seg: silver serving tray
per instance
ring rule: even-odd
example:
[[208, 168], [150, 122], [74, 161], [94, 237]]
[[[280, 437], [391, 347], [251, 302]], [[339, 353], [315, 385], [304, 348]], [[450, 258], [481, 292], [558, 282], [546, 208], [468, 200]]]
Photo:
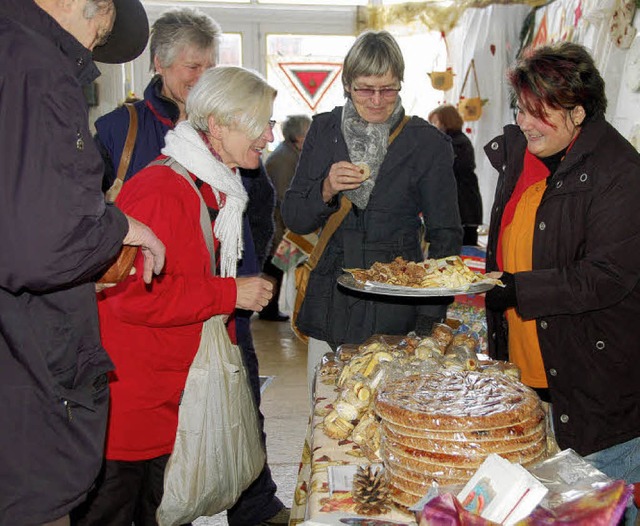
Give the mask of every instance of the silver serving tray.
[[353, 276], [349, 273], [345, 273], [337, 278], [337, 283], [351, 290], [367, 293], [393, 296], [416, 297], [431, 297], [474, 294], [486, 292], [496, 286], [492, 283], [484, 282], [475, 283], [463, 288], [417, 288], [368, 282], [364, 283], [355, 280]]

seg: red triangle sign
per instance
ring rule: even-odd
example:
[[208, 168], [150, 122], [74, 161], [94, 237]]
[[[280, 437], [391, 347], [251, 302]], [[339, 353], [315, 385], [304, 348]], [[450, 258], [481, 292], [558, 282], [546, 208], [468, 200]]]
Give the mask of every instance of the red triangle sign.
[[291, 73], [297, 77], [300, 83], [306, 90], [309, 95], [313, 97], [329, 75], [330, 71], [309, 71], [291, 70]]
[[314, 111], [328, 90], [338, 77], [342, 69], [342, 63], [338, 62], [313, 62], [301, 61], [293, 62], [283, 61], [277, 63], [280, 70], [290, 82], [297, 93], [305, 102], [313, 112]]

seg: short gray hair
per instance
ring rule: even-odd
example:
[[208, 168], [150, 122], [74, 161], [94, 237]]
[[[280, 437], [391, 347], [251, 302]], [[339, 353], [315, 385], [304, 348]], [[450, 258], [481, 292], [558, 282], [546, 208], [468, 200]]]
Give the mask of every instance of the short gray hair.
[[294, 115], [288, 116], [282, 124], [282, 131], [285, 141], [294, 142], [297, 138], [305, 135], [309, 128], [312, 120], [309, 116], [302, 114], [298, 115]]
[[163, 67], [170, 67], [178, 53], [183, 47], [192, 46], [204, 51], [211, 48], [214, 64], [217, 60], [222, 32], [220, 25], [211, 17], [194, 8], [179, 8], [163, 12], [153, 25], [150, 34], [150, 70], [154, 73], [155, 67], [154, 63], [156, 56]]
[[267, 83], [263, 77], [254, 71], [234, 66], [219, 66], [205, 71], [190, 92], [186, 102], [186, 110], [189, 121], [195, 129], [208, 132], [208, 120], [211, 115], [219, 125], [240, 129], [252, 140], [258, 138], [263, 133], [271, 118], [273, 104], [277, 91]]
[[366, 31], [359, 35], [345, 57], [342, 75], [342, 80], [345, 96], [349, 96], [348, 90], [356, 78], [362, 76], [381, 76], [389, 72], [401, 82], [403, 81], [405, 64], [401, 50], [397, 42], [388, 31]]

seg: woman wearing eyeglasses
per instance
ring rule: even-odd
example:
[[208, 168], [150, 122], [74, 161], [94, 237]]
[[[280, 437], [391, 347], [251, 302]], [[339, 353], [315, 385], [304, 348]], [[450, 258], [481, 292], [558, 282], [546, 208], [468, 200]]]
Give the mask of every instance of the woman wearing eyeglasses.
[[[339, 208], [342, 195], [353, 203], [353, 207], [331, 238], [310, 278], [305, 299], [298, 316], [298, 328], [309, 337], [308, 374], [311, 383], [317, 365], [324, 354], [342, 343], [360, 343], [375, 334], [405, 334], [413, 330], [428, 332], [434, 320], [440, 320], [447, 314], [444, 300], [418, 300], [361, 294], [341, 288], [336, 281], [345, 268], [367, 268], [375, 262], [389, 262], [398, 256], [415, 261], [423, 260], [421, 245], [421, 214], [426, 225], [425, 239], [429, 244], [428, 256], [437, 258], [460, 253], [462, 235], [453, 168], [453, 152], [450, 140], [427, 122], [415, 116], [405, 122], [405, 112], [399, 95], [404, 72], [404, 61], [398, 44], [387, 31], [368, 31], [359, 36], [345, 58], [342, 79], [346, 101], [344, 106], [316, 116], [306, 137], [296, 174], [283, 202], [282, 211], [285, 224], [296, 233], [307, 234], [325, 226], [328, 219]], [[389, 140], [396, 131], [400, 131], [390, 145]]]
[[[110, 379], [111, 401], [105, 452], [106, 464], [95, 490], [73, 519], [75, 525], [156, 525], [155, 514], [163, 493], [163, 472], [175, 441], [179, 405], [189, 369], [204, 334], [203, 323], [214, 315], [232, 315], [237, 308], [259, 311], [268, 304], [272, 294], [272, 283], [260, 277], [236, 277], [238, 262], [243, 253], [243, 214], [248, 198], [238, 168], [258, 168], [263, 149], [273, 140], [271, 116], [276, 90], [257, 74], [239, 67], [219, 67], [206, 70], [189, 94], [186, 104], [188, 118], [167, 133], [165, 146], [160, 156], [124, 185], [116, 201], [119, 208], [150, 226], [167, 247], [167, 261], [162, 275], [150, 288], [142, 280], [142, 254], [138, 256], [135, 264], [137, 272], [116, 286], [105, 290], [98, 301], [102, 342], [116, 366]], [[227, 328], [232, 339], [237, 335], [231, 318]], [[215, 254], [215, 269], [212, 269], [211, 252]]]

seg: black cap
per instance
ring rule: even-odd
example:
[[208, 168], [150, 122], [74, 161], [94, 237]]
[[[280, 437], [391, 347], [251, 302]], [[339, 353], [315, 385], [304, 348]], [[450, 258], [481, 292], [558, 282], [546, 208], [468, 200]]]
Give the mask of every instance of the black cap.
[[93, 59], [99, 62], [114, 64], [128, 62], [139, 56], [145, 48], [149, 37], [149, 26], [147, 16], [140, 0], [113, 0], [116, 11], [116, 16], [113, 29], [106, 43], [93, 49]]

